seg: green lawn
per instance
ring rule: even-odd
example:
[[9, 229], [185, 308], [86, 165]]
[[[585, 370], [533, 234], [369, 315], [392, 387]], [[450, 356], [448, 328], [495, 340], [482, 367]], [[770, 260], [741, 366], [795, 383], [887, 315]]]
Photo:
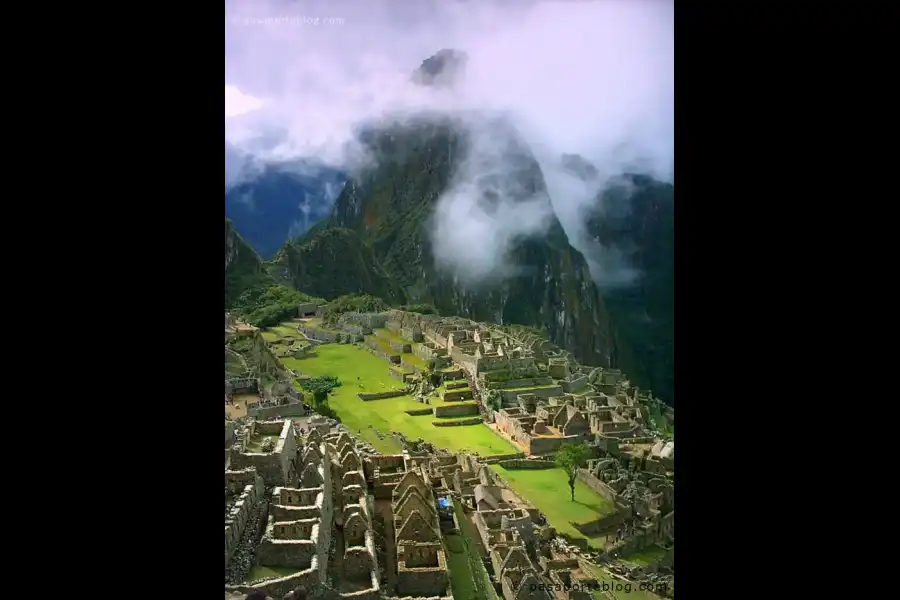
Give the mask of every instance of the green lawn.
[[622, 560], [641, 566], [645, 566], [661, 559], [666, 555], [667, 550], [659, 546], [652, 546], [639, 552], [622, 557]]
[[287, 338], [291, 338], [298, 339], [302, 338], [302, 334], [298, 331], [295, 325], [287, 325], [283, 324], [283, 325], [276, 326], [271, 328], [271, 331], [283, 337]]
[[419, 357], [414, 354], [402, 354], [401, 356], [403, 360], [412, 365], [422, 370], [425, 370], [427, 366], [425, 361]]
[[497, 596], [491, 583], [490, 578], [481, 561], [475, 536], [477, 533], [466, 518], [458, 503], [454, 500], [454, 507], [460, 527], [460, 534], [444, 535], [445, 543], [447, 550], [447, 559], [452, 585], [454, 598], [467, 599], [482, 598], [486, 596], [486, 600], [497, 600]]
[[398, 354], [391, 347], [389, 342], [381, 338], [374, 336], [368, 336], [368, 339], [374, 342], [381, 351], [390, 356]]
[[398, 334], [388, 329], [377, 329], [378, 336], [382, 338], [387, 339], [395, 343], [406, 344], [412, 344], [411, 340], [407, 340]]
[[614, 509], [612, 503], [593, 491], [581, 481], [576, 481], [574, 503], [571, 498], [566, 476], [562, 469], [522, 469], [508, 470], [498, 465], [489, 466], [503, 477], [516, 492], [544, 513], [550, 524], [554, 526], [558, 532], [567, 534], [575, 538], [587, 538], [591, 546], [602, 549], [605, 545], [605, 536], [587, 537], [577, 531], [569, 522], [586, 523], [612, 513]]
[[661, 600], [660, 596], [656, 595], [649, 591], [645, 591], [637, 589], [639, 584], [632, 582], [625, 582], [610, 575], [602, 568], [596, 566], [587, 568], [589, 575], [595, 577], [600, 585], [606, 584], [612, 587], [614, 595], [607, 594], [601, 589], [593, 591], [594, 598], [598, 600], [609, 600], [614, 597], [617, 600]]
[[[432, 425], [433, 415], [409, 416], [404, 411], [414, 408], [420, 409], [426, 407], [408, 396], [364, 402], [356, 395], [361, 391], [371, 393], [400, 388], [403, 384], [389, 376], [389, 363], [364, 350], [353, 345], [324, 344], [317, 347], [318, 356], [303, 359], [283, 358], [285, 366], [311, 376], [335, 375], [344, 383], [329, 396], [329, 404], [349, 429], [358, 431], [360, 436], [374, 446], [379, 452], [391, 454], [401, 450], [388, 434], [398, 431], [411, 439], [419, 438], [453, 452], [468, 450], [484, 455], [516, 453], [514, 447], [483, 424], [451, 427], [436, 427]], [[384, 440], [377, 437], [375, 428], [385, 435]]]

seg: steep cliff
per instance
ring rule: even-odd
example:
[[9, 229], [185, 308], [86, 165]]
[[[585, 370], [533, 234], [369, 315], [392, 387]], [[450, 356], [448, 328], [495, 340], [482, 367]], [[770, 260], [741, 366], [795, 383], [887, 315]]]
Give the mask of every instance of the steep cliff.
[[[328, 298], [352, 291], [378, 295], [385, 284], [377, 273], [380, 268], [401, 291], [395, 296], [411, 303], [429, 303], [446, 314], [456, 314], [477, 320], [528, 325], [543, 329], [551, 340], [570, 351], [583, 363], [603, 366], [617, 363], [617, 344], [610, 327], [609, 318], [582, 255], [571, 247], [560, 223], [552, 217], [546, 235], [517, 241], [506, 257], [515, 268], [513, 273], [487, 285], [469, 286], [435, 264], [430, 236], [430, 220], [439, 197], [451, 186], [451, 177], [465, 156], [470, 142], [466, 129], [451, 121], [425, 121], [368, 133], [366, 138], [377, 157], [377, 166], [349, 181], [336, 201], [332, 215], [308, 235], [283, 249], [279, 256], [299, 290]], [[532, 198], [546, 190], [541, 170], [528, 149], [520, 143], [511, 143], [511, 151], [517, 153], [511, 162], [519, 166], [508, 175], [515, 181], [505, 183], [506, 199]], [[376, 266], [369, 267], [367, 261], [351, 259], [348, 273], [331, 273], [331, 269], [343, 269], [340, 261], [326, 261], [327, 257], [344, 258], [360, 252], [356, 240], [370, 250]], [[317, 242], [324, 267], [318, 271], [309, 266], [309, 254], [291, 260], [292, 248], [306, 247]], [[351, 273], [356, 273], [357, 290], [335, 285]], [[488, 204], [498, 199], [487, 197], [479, 200]]]
[[262, 288], [274, 283], [265, 268], [260, 257], [249, 244], [248, 245], [234, 227], [231, 221], [225, 218], [225, 280], [224, 289], [226, 309], [232, 307], [241, 295], [250, 288]]
[[587, 221], [587, 230], [596, 240], [595, 253], [588, 252], [588, 257], [602, 263], [604, 250], [614, 247], [623, 255], [627, 265], [637, 273], [633, 285], [604, 289], [603, 294], [608, 311], [622, 342], [621, 366], [642, 386], [650, 388], [669, 404], [674, 405], [674, 186], [641, 175], [627, 175], [608, 189]]
[[393, 303], [403, 302], [403, 293], [377, 261], [372, 252], [355, 231], [337, 227], [318, 227], [307, 236], [286, 244], [276, 257], [271, 271], [288, 280], [297, 289], [317, 297], [331, 299], [348, 294], [367, 293]]

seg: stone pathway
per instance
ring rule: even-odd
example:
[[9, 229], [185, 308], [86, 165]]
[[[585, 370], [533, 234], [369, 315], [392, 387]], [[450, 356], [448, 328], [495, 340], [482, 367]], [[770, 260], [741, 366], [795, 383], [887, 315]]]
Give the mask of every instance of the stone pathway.
[[225, 573], [225, 585], [238, 585], [246, 578], [253, 566], [255, 557], [256, 548], [266, 520], [268, 511], [268, 503], [265, 499], [269, 497], [271, 491], [267, 489], [263, 499], [251, 513], [246, 524], [242, 537]]

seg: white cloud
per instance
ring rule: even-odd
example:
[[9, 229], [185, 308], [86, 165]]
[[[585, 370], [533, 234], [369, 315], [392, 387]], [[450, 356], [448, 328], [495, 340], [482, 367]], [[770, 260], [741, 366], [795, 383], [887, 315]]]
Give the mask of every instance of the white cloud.
[[[266, 162], [312, 156], [334, 166], [346, 166], [359, 156], [353, 141], [357, 125], [386, 117], [402, 119], [420, 111], [460, 114], [505, 113], [528, 144], [541, 165], [556, 213], [576, 247], [582, 244], [583, 208], [594, 200], [601, 184], [638, 161], [652, 174], [671, 179], [674, 165], [674, 2], [670, 0], [598, 0], [578, 2], [542, 2], [530, 0], [418, 0], [406, 2], [383, 0], [258, 0], [226, 3], [226, 83], [254, 99], [253, 110], [225, 120], [226, 141]], [[436, 211], [454, 216], [454, 224], [469, 218], [469, 225], [449, 231], [434, 248], [448, 262], [479, 277], [502, 268], [504, 247], [519, 236], [538, 234], [543, 228], [546, 203], [537, 201], [480, 215], [465, 207], [477, 206], [472, 195], [484, 192], [480, 169], [503, 170], [503, 160], [484, 160], [501, 149], [504, 141], [482, 127], [483, 119], [466, 120], [478, 147], [472, 151], [479, 161], [470, 161], [456, 172], [457, 184], [441, 199]], [[469, 56], [465, 79], [453, 90], [434, 90], [411, 84], [410, 74], [423, 60], [443, 48], [459, 48]], [[563, 153], [580, 153], [602, 171], [597, 184], [587, 186], [558, 167]], [[472, 239], [475, 234], [494, 241], [480, 245]]]
[[262, 108], [263, 104], [262, 100], [252, 96], [244, 94], [235, 86], [229, 85], [225, 85], [225, 118], [235, 117], [255, 111]]

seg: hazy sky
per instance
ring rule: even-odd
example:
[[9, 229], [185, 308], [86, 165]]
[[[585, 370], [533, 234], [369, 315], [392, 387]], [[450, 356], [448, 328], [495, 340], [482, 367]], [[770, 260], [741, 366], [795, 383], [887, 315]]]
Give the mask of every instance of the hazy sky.
[[[353, 127], [369, 120], [418, 112], [500, 111], [509, 114], [541, 164], [555, 210], [577, 248], [580, 242], [581, 209], [596, 196], [600, 182], [590, 189], [558, 168], [561, 153], [579, 153], [595, 164], [607, 179], [639, 160], [645, 170], [667, 180], [674, 176], [674, 0], [498, 1], [364, 0], [290, 1], [226, 0], [225, 103], [226, 142], [268, 161], [312, 156], [336, 166], [346, 166], [353, 153]], [[443, 48], [459, 48], [470, 56], [464, 79], [454, 90], [433, 90], [411, 84], [410, 74], [424, 59]], [[445, 200], [455, 202], [470, 193], [476, 175], [471, 167]], [[498, 240], [537, 233], [536, 220], [525, 218], [521, 227], [498, 232]], [[461, 238], [448, 252], [464, 249], [473, 240]], [[479, 228], [497, 231], [500, 223]], [[475, 220], [484, 217], [465, 207]]]

